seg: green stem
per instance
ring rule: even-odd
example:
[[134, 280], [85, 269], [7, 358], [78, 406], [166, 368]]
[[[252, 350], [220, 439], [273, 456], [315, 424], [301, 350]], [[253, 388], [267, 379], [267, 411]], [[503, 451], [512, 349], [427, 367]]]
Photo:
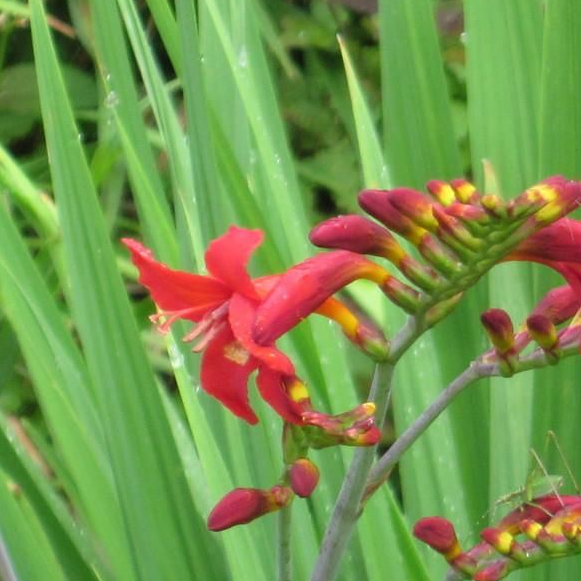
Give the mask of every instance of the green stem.
[[277, 531], [277, 581], [292, 581], [291, 547], [291, 527], [292, 503], [278, 512]]
[[[333, 514], [327, 528], [313, 573], [310, 581], [330, 581], [335, 579], [340, 562], [340, 558], [344, 552], [358, 516], [359, 505], [364, 491], [366, 480], [375, 456], [375, 447], [357, 449], [355, 455], [336, 502]], [[371, 400], [375, 402], [378, 426], [382, 423], [388, 406], [390, 389], [394, 366], [390, 363], [384, 363], [376, 366], [372, 387]]]

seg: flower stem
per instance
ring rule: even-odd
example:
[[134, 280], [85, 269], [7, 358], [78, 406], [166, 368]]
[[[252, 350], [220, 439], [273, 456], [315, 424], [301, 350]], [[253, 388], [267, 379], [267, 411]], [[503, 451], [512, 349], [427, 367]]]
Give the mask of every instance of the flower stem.
[[[359, 507], [369, 471], [375, 456], [375, 447], [357, 449], [335, 505], [334, 511], [326, 531], [312, 577], [310, 581], [330, 581], [335, 579], [340, 562], [340, 558], [344, 552], [359, 514]], [[377, 366], [375, 370], [372, 386], [371, 400], [375, 401], [377, 412], [377, 423], [380, 428], [388, 406], [393, 367], [392, 363], [384, 363]]]
[[276, 581], [292, 581], [291, 546], [291, 530], [292, 504], [282, 509], [278, 512], [277, 529], [277, 572]]

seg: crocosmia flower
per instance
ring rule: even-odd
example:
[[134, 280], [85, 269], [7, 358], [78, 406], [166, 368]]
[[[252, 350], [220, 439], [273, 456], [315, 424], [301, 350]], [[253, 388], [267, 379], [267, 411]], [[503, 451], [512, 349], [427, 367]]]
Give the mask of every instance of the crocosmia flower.
[[[349, 339], [371, 355], [380, 358], [386, 354], [387, 344], [381, 333], [355, 316], [343, 303], [330, 295], [353, 278], [367, 276], [369, 271], [381, 274], [382, 268], [355, 254], [339, 263], [331, 256], [308, 260], [294, 267], [303, 274], [303, 284], [296, 286], [296, 279], [278, 275], [251, 279], [246, 269], [250, 256], [264, 239], [261, 230], [248, 230], [232, 226], [225, 234], [212, 242], [206, 251], [205, 260], [209, 275], [199, 275], [172, 269], [156, 260], [150, 250], [135, 240], [123, 239], [140, 274], [139, 280], [149, 291], [159, 310], [152, 318], [162, 332], [167, 332], [172, 323], [180, 319], [196, 322], [195, 328], [184, 337], [184, 341], [197, 341], [192, 351], [203, 351], [201, 369], [201, 387], [237, 415], [252, 424], [259, 421], [248, 403], [247, 385], [249, 375], [257, 369], [257, 386], [263, 398], [288, 422], [302, 424], [305, 410], [311, 411], [307, 400], [290, 395], [288, 386], [296, 383], [295, 367], [288, 357], [274, 346], [274, 342], [307, 315], [316, 312], [338, 322]], [[256, 340], [255, 323], [257, 310], [272, 294], [276, 295], [267, 304], [278, 313], [278, 320], [271, 320], [268, 337]], [[340, 256], [351, 254], [341, 250]]]
[[204, 390], [217, 399], [236, 415], [253, 424], [259, 420], [248, 403], [247, 386], [248, 376], [258, 368], [257, 385], [263, 397], [288, 421], [300, 422], [300, 411], [294, 402], [288, 398], [282, 385], [282, 377], [295, 375], [293, 364], [287, 356], [272, 345], [258, 345], [252, 340], [251, 329], [256, 308], [277, 277], [252, 280], [246, 270], [250, 256], [263, 240], [262, 231], [231, 227], [225, 234], [210, 244], [204, 257], [209, 274], [205, 276], [172, 269], [155, 260], [151, 251], [135, 240], [127, 239], [122, 240], [131, 252], [133, 261], [140, 273], [139, 281], [148, 289], [160, 312], [152, 317], [162, 331], [167, 331], [172, 323], [181, 318], [198, 324], [184, 337], [185, 341], [199, 340], [192, 350], [203, 351], [201, 369], [201, 384]]

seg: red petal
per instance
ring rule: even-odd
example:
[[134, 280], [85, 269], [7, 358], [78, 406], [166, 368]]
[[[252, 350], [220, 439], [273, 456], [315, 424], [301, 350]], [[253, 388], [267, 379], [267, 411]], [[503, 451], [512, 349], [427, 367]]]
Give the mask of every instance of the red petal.
[[570, 218], [563, 218], [540, 230], [523, 241], [509, 254], [506, 260], [525, 260], [541, 262], [546, 264], [552, 262], [581, 263], [581, 222]]
[[256, 380], [257, 386], [262, 397], [285, 421], [299, 425], [303, 424], [300, 407], [294, 402], [290, 398], [285, 388], [282, 380], [283, 378], [279, 373], [271, 370], [266, 367], [261, 367]]
[[248, 377], [257, 366], [257, 360], [244, 350], [235, 338], [230, 328], [226, 326], [209, 344], [203, 353], [201, 367], [201, 386], [208, 393], [217, 399], [234, 414], [252, 424], [256, 424], [259, 420], [248, 403], [248, 392], [247, 387]]
[[213, 310], [229, 299], [231, 293], [225, 285], [211, 277], [192, 274], [170, 268], [154, 259], [152, 251], [147, 248], [137, 241], [125, 238], [121, 241], [128, 247], [131, 252], [133, 262], [139, 270], [140, 274], [139, 282], [148, 289], [155, 303], [164, 311], [178, 311], [187, 310], [183, 317], [196, 322], [206, 313]]
[[220, 280], [233, 291], [238, 292], [252, 298], [258, 299], [256, 291], [249, 275], [246, 270], [249, 259], [252, 253], [263, 241], [264, 235], [261, 230], [249, 230], [231, 226], [226, 233], [212, 242], [207, 249], [205, 256], [206, 266], [211, 275]]
[[234, 294], [231, 299], [229, 311], [229, 319], [232, 330], [235, 336], [245, 349], [246, 349], [255, 357], [260, 360], [261, 364], [284, 375], [294, 375], [294, 366], [288, 357], [283, 353], [274, 347], [259, 345], [253, 340], [252, 331], [257, 305], [258, 304], [239, 294]]

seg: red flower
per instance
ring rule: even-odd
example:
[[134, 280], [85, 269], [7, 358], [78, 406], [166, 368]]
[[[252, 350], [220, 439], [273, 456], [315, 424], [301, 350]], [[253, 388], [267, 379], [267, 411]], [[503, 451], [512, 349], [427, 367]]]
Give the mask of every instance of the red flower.
[[574, 290], [579, 301], [581, 298], [581, 222], [570, 218], [562, 218], [543, 228], [524, 240], [507, 256], [505, 260], [531, 261], [547, 265], [559, 272]]
[[[306, 397], [302, 402], [290, 393], [296, 377], [293, 363], [273, 345], [277, 339], [313, 311], [339, 322], [349, 339], [377, 358], [385, 357], [387, 344], [381, 333], [358, 319], [342, 302], [330, 296], [336, 290], [355, 278], [369, 276], [381, 277], [385, 271], [359, 255], [341, 251], [307, 260], [291, 269], [291, 273], [301, 273], [301, 285], [296, 287], [297, 277], [282, 275], [251, 279], [246, 270], [249, 257], [263, 239], [262, 231], [242, 229], [232, 226], [225, 234], [211, 243], [206, 251], [205, 260], [209, 275], [205, 276], [174, 270], [155, 260], [151, 251], [135, 240], [123, 239], [124, 244], [130, 249], [134, 263], [140, 271], [139, 281], [148, 289], [160, 312], [151, 317], [165, 333], [176, 320], [184, 319], [198, 323], [184, 338], [185, 342], [200, 339], [192, 351], [203, 351], [201, 370], [201, 384], [204, 390], [217, 399], [235, 414], [253, 424], [259, 421], [248, 403], [247, 386], [248, 376], [258, 369], [257, 386], [262, 396], [288, 423], [303, 424], [303, 412], [311, 410]], [[268, 336], [255, 340], [255, 321], [258, 309], [264, 301], [272, 312], [277, 312], [277, 319], [269, 321]]]
[[159, 323], [160, 330], [167, 331], [172, 323], [181, 318], [198, 323], [183, 340], [190, 341], [202, 337], [193, 351], [204, 350], [201, 368], [201, 386], [235, 414], [252, 424], [259, 421], [248, 403], [247, 386], [248, 376], [258, 368], [257, 385], [264, 399], [287, 421], [301, 423], [300, 409], [287, 395], [283, 383], [284, 378], [295, 374], [292, 362], [271, 344], [259, 345], [254, 342], [251, 332], [255, 311], [264, 296], [276, 282], [279, 277], [267, 277], [253, 281], [245, 270], [251, 254], [264, 239], [261, 231], [230, 227], [227, 233], [212, 242], [206, 251], [205, 260], [209, 275], [205, 276], [174, 270], [155, 260], [151, 251], [135, 240], [123, 239], [124, 244], [130, 249], [134, 263], [140, 271], [139, 281], [148, 289], [160, 312], [151, 318]]

